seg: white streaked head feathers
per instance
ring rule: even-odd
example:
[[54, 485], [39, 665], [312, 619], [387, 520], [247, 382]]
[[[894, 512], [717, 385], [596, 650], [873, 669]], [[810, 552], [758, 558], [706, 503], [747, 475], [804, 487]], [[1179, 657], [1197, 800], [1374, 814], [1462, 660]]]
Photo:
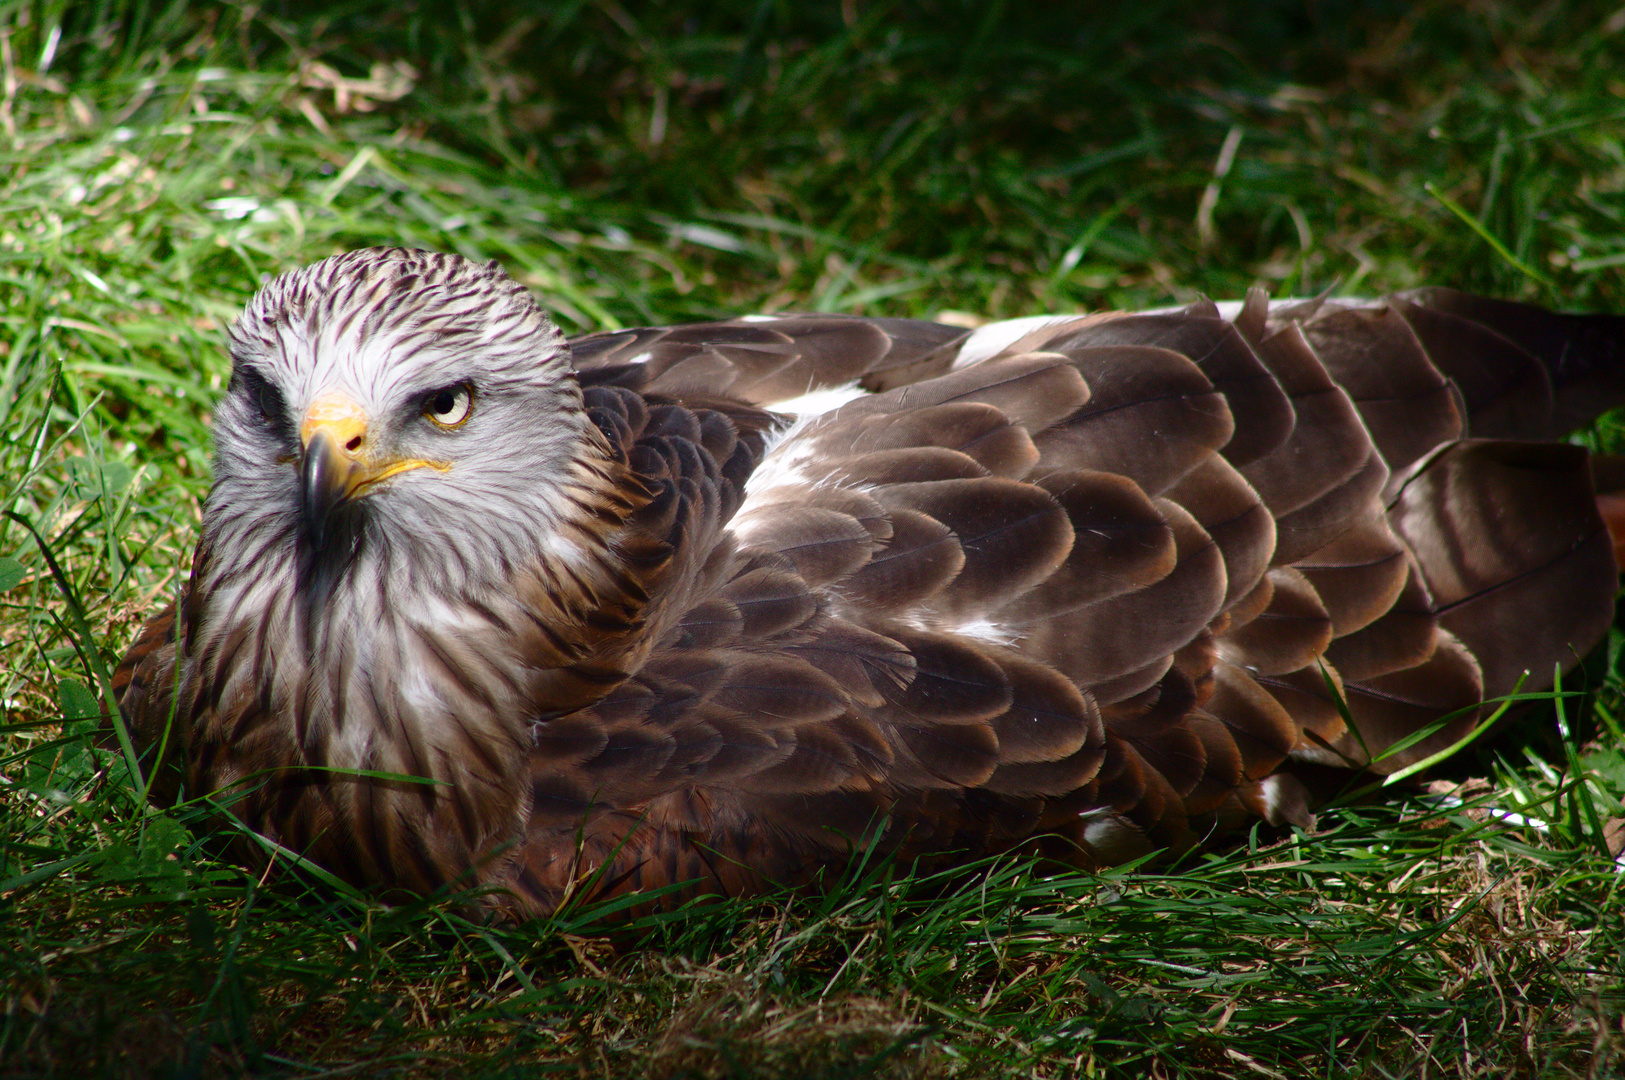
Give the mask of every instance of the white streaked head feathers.
[[369, 410], [386, 404], [392, 396], [476, 366], [493, 388], [557, 381], [569, 368], [563, 339], [525, 288], [494, 263], [477, 264], [455, 256], [399, 249], [367, 249], [336, 256], [275, 278], [251, 300], [229, 334], [234, 363], [258, 363], [288, 398], [309, 400], [328, 387], [345, 384]]
[[[600, 586], [615, 526], [596, 501], [617, 484], [601, 435], [586, 414], [567, 345], [524, 288], [496, 265], [423, 252], [379, 248], [341, 255], [279, 277], [252, 299], [230, 335], [233, 380], [216, 413], [216, 460], [194, 593], [203, 603], [193, 679], [205, 687], [230, 678], [244, 700], [264, 700], [310, 720], [300, 740], [329, 745], [329, 764], [379, 768], [367, 727], [346, 726], [344, 716], [370, 714], [373, 728], [414, 732], [424, 748], [479, 723], [513, 738], [524, 712], [517, 695], [529, 669], [510, 627], [524, 623], [515, 583], [534, 582], [545, 592]], [[278, 657], [272, 684], [249, 686], [261, 665], [232, 662], [241, 654]], [[468, 678], [438, 681], [428, 674], [453, 662]], [[434, 752], [422, 762], [383, 761], [384, 768], [430, 768]], [[312, 531], [312, 506], [324, 513], [332, 528]], [[478, 703], [460, 695], [465, 684], [485, 688]], [[311, 491], [338, 492], [318, 506]]]
[[[233, 382], [217, 413], [215, 478], [207, 527], [242, 556], [248, 539], [263, 554], [292, 553], [299, 496], [300, 426], [314, 400], [335, 393], [354, 402], [365, 416], [366, 436], [380, 458], [420, 459], [437, 465], [390, 476], [365, 498], [366, 541], [387, 558], [409, 551], [419, 562], [433, 554], [434, 566], [394, 566], [396, 576], [427, 577], [457, 590], [502, 579], [514, 561], [541, 555], [553, 540], [560, 499], [549, 497], [567, 484], [595, 430], [585, 418], [564, 341], [523, 287], [498, 267], [443, 254], [376, 248], [340, 255], [276, 278], [254, 297], [231, 332]], [[437, 391], [472, 387], [472, 411], [455, 430], [431, 422], [424, 414]]]

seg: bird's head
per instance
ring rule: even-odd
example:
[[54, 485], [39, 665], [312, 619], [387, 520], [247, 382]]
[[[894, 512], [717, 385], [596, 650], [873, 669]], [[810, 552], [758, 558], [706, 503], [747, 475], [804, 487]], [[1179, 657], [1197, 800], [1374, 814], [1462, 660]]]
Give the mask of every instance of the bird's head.
[[498, 267], [443, 254], [375, 248], [340, 255], [276, 278], [253, 298], [231, 332], [232, 378], [216, 416], [215, 480], [205, 527], [244, 558], [296, 552], [307, 576], [333, 584], [361, 557], [380, 559], [387, 572], [461, 589], [498, 578], [512, 562], [545, 547], [565, 487], [591, 433], [563, 339], [526, 290]]

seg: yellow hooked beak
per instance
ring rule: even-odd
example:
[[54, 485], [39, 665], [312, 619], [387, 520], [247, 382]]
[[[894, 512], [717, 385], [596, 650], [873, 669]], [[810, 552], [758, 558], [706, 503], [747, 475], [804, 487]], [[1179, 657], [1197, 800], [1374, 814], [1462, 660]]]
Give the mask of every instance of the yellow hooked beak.
[[369, 432], [369, 417], [359, 404], [341, 391], [327, 391], [312, 401], [299, 427], [303, 451], [301, 463], [301, 514], [308, 534], [319, 549], [325, 536], [329, 516], [342, 505], [362, 497], [380, 483], [400, 473], [425, 467], [448, 472], [450, 463], [418, 459], [395, 458], [380, 454]]

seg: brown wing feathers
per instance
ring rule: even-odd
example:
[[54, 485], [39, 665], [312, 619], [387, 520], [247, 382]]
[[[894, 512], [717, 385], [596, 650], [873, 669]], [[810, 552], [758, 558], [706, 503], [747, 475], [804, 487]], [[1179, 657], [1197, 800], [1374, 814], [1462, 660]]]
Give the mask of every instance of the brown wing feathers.
[[[859, 398], [794, 432], [797, 468], [749, 502], [734, 530], [746, 546], [779, 553], [800, 571], [826, 628], [842, 620], [910, 658], [875, 706], [851, 696], [843, 724], [859, 718], [873, 768], [860, 771], [825, 719], [809, 721], [822, 740], [712, 796], [737, 806], [741, 825], [806, 847], [809, 830], [788, 825], [756, 793], [779, 799], [797, 786], [826, 800], [861, 789], [867, 812], [885, 808], [922, 834], [921, 814], [973, 814], [970, 791], [1113, 814], [1162, 843], [1190, 843], [1190, 820], [1265, 801], [1242, 786], [1262, 780], [1294, 754], [1329, 763], [1359, 762], [1448, 713], [1510, 688], [1511, 671], [1598, 636], [1608, 617], [1612, 568], [1581, 463], [1535, 452], [1527, 489], [1514, 496], [1468, 443], [1402, 479], [1391, 527], [1381, 497], [1391, 475], [1461, 430], [1456, 409], [1531, 433], [1533, 421], [1506, 419], [1507, 347], [1470, 359], [1493, 331], [1476, 327], [1442, 350], [1455, 369], [1440, 373], [1423, 344], [1449, 319], [1408, 302], [1376, 311], [1324, 304], [1299, 322], [1271, 318], [1256, 295], [1233, 326], [1210, 311], [1093, 319], [1027, 336], [998, 357], [929, 381]], [[1535, 613], [1504, 619], [1524, 595], [1577, 610], [1537, 653], [1499, 644]], [[866, 377], [809, 352], [800, 375], [777, 370], [777, 392]], [[1473, 725], [1471, 709], [1445, 732], [1378, 765], [1384, 772], [1447, 743]], [[1349, 732], [1321, 671], [1324, 663], [1362, 730]], [[1518, 506], [1500, 541], [1484, 504]], [[1452, 605], [1502, 604], [1495, 616], [1451, 616]], [[1474, 472], [1468, 495], [1449, 497], [1461, 469]], [[1052, 830], [1067, 826], [1053, 811], [1033, 811]], [[834, 681], [850, 687], [861, 660]], [[1459, 580], [1483, 562], [1482, 579]], [[1583, 605], [1556, 599], [1584, 591]]]
[[[1464, 710], [1446, 730], [1371, 767], [1389, 772], [1470, 731], [1483, 698], [1549, 684], [1552, 664], [1573, 664], [1609, 625], [1616, 569], [1583, 450], [1556, 444], [1458, 440], [1465, 432], [1503, 440], [1546, 436], [1578, 415], [1577, 396], [1620, 389], [1616, 326], [1428, 289], [1372, 307], [1333, 301], [1271, 306], [1255, 293], [1231, 322], [1214, 308], [1060, 321], [1031, 332], [994, 357], [954, 370], [964, 331], [902, 320], [794, 317], [593, 335], [572, 344], [589, 415], [641, 490], [622, 547], [650, 591], [638, 646], [595, 698], [558, 708], [540, 702], [531, 728], [529, 832], [489, 876], [518, 912], [550, 909], [589, 885], [597, 895], [686, 881], [728, 892], [805, 877], [868, 841], [918, 853], [957, 844], [1008, 846], [1039, 830], [1070, 838], [1086, 862], [1190, 844], [1215, 826], [1252, 815], [1301, 820], [1314, 799], [1313, 779], [1291, 777], [1295, 763], [1361, 764], [1448, 712]], [[849, 386], [851, 401], [801, 419], [772, 411], [785, 398]], [[145, 635], [125, 665], [164, 653], [161, 631]], [[153, 709], [143, 667], [125, 706]], [[1328, 677], [1359, 728], [1348, 730]]]

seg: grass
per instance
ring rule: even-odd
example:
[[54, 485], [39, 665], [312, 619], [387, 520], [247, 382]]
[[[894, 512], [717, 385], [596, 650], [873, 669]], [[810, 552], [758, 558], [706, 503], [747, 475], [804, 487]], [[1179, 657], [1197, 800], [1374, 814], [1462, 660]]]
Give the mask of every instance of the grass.
[[[503, 260], [574, 330], [765, 309], [1010, 315], [1234, 294], [1260, 281], [1278, 293], [1385, 290], [1438, 281], [1565, 307], [1625, 311], [1625, 97], [1615, 57], [1623, 17], [1576, 3], [1250, 4], [1244, 17], [1154, 0], [1088, 15], [999, 4], [617, 6], [285, 5], [257, 7], [0, 1], [0, 399], [0, 977], [0, 1076], [644, 1075], [649, 1076], [1610, 1076], [1625, 1069], [1625, 879], [1609, 852], [1625, 792], [1619, 633], [1569, 682], [1594, 692], [1542, 713], [1463, 766], [1462, 803], [1412, 798], [1331, 810], [1314, 836], [1262, 837], [1164, 871], [1048, 877], [1015, 863], [923, 882], [890, 865], [863, 868], [825, 894], [723, 904], [615, 928], [591, 911], [514, 929], [476, 925], [444, 900], [387, 910], [291, 874], [269, 886], [212, 857], [207, 825], [142, 806], [122, 765], [90, 750], [105, 677], [139, 622], [185, 575], [208, 475], [208, 412], [224, 377], [223, 328], [266, 276], [355, 245], [402, 242]], [[1587, 436], [1617, 448], [1617, 426]]]

